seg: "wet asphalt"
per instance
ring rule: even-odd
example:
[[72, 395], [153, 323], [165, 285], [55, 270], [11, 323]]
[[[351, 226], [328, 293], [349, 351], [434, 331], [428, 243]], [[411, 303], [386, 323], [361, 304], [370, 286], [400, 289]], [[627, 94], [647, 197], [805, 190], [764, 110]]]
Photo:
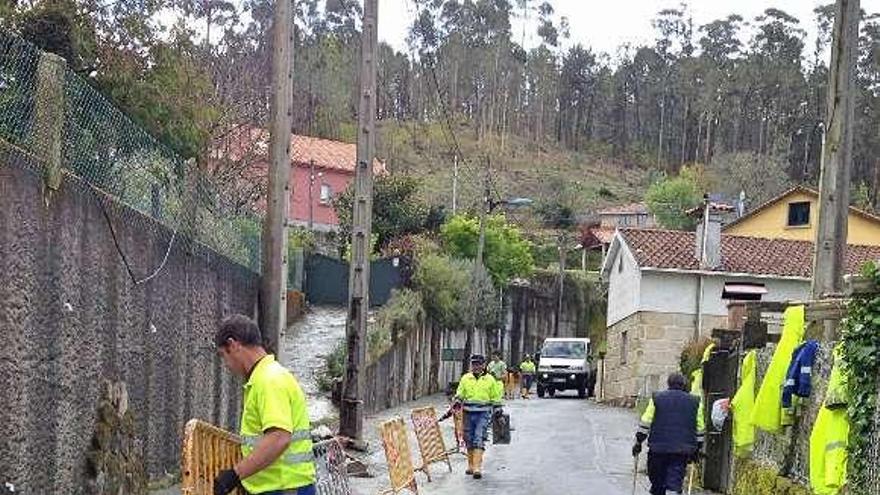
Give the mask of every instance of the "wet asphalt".
[[[420, 493], [432, 495], [506, 494], [513, 495], [633, 495], [633, 459], [630, 452], [637, 421], [634, 411], [598, 405], [591, 400], [578, 399], [575, 395], [561, 394], [551, 398], [508, 401], [504, 408], [510, 415], [513, 428], [511, 445], [490, 445], [486, 451], [483, 480], [475, 480], [463, 474], [466, 464], [464, 456], [453, 456], [453, 473], [449, 472], [445, 464], [435, 464], [430, 468], [434, 479], [430, 484], [422, 473], [416, 473]], [[372, 495], [389, 486], [387, 472], [384, 467], [384, 455], [379, 448], [365, 458], [374, 470], [375, 479], [353, 479], [354, 492], [359, 495]], [[404, 408], [369, 418], [367, 433], [377, 442], [375, 427], [383, 420], [396, 414], [408, 419], [408, 409]], [[634, 492], [641, 495], [648, 493], [643, 454]], [[435, 405], [440, 412], [444, 408], [444, 397], [433, 397], [409, 406]], [[445, 421], [442, 427], [447, 446], [451, 445], [452, 425]], [[410, 438], [414, 464], [421, 464], [415, 440]]]

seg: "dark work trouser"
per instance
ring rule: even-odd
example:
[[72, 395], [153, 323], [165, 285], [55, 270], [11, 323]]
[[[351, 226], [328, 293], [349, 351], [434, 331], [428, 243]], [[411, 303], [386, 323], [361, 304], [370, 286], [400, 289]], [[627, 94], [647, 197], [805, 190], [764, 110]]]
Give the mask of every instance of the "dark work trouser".
[[690, 456], [683, 454], [674, 454], [656, 453], [648, 451], [648, 474], [651, 484], [650, 495], [665, 495], [667, 490], [673, 492], [681, 492], [687, 468], [687, 464]]

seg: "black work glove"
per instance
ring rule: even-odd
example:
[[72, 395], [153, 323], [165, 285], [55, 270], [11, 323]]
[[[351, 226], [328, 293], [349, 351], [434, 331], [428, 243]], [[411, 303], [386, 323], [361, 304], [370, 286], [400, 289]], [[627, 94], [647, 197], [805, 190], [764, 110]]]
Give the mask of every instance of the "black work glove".
[[503, 414], [503, 408], [499, 406], [494, 409], [494, 416], [497, 417], [501, 417]]
[[226, 469], [228, 470], [221, 471], [214, 480], [213, 489], [214, 495], [227, 495], [240, 485], [240, 479], [234, 469]]
[[632, 456], [635, 457], [639, 456], [642, 451], [642, 444], [641, 442], [637, 442], [633, 445], [632, 450]]

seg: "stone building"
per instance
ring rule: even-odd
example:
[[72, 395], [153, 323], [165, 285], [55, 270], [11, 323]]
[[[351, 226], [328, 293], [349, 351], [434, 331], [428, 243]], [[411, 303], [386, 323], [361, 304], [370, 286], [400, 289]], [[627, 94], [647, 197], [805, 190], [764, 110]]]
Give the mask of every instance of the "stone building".
[[[662, 385], [667, 374], [678, 369], [681, 349], [693, 338], [710, 335], [712, 328], [727, 328], [728, 301], [721, 297], [726, 284], [746, 284], [759, 289], [766, 301], [804, 300], [810, 293], [813, 251], [813, 243], [806, 241], [749, 237], [721, 234], [720, 217], [711, 214], [700, 232], [641, 229], [617, 229], [602, 269], [603, 280], [608, 284], [607, 347], [603, 387], [607, 399], [628, 397], [651, 391]], [[880, 248], [873, 246], [849, 245], [846, 272], [855, 274], [866, 261], [880, 259]], [[707, 231], [704, 244], [702, 230]]]

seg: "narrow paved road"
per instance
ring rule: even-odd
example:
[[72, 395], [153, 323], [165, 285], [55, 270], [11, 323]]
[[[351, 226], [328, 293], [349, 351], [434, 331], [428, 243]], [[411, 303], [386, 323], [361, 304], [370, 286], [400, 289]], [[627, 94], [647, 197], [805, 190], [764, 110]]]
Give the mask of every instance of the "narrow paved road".
[[345, 336], [345, 326], [347, 314], [346, 308], [330, 307], [311, 307], [303, 317], [290, 326], [283, 336], [281, 344], [282, 354], [282, 363], [296, 376], [308, 398], [309, 414], [312, 422], [317, 422], [325, 418], [338, 416], [338, 413], [325, 393], [319, 390], [315, 374], [320, 371], [324, 364], [324, 356], [333, 352], [337, 345]]
[[[511, 445], [489, 446], [486, 455], [483, 480], [474, 480], [464, 474], [465, 462], [464, 456], [455, 456], [452, 474], [442, 463], [431, 466], [433, 482], [429, 484], [421, 473], [417, 473], [420, 493], [431, 495], [566, 495], [571, 494], [632, 495], [633, 463], [630, 450], [637, 420], [633, 411], [603, 406], [563, 394], [553, 399], [510, 400], [505, 407], [515, 428]], [[384, 468], [384, 456], [381, 451], [372, 453], [369, 459], [377, 478], [352, 481], [358, 495], [371, 495], [388, 486], [387, 472]], [[381, 421], [396, 414], [408, 417], [407, 409], [371, 418], [367, 433], [371, 434]], [[639, 495], [648, 493], [643, 456], [637, 491]], [[451, 426], [446, 421], [443, 425], [444, 435], [448, 446], [452, 437]], [[419, 465], [418, 450], [413, 439], [411, 443], [415, 465]], [[440, 411], [442, 398], [432, 399]]]

